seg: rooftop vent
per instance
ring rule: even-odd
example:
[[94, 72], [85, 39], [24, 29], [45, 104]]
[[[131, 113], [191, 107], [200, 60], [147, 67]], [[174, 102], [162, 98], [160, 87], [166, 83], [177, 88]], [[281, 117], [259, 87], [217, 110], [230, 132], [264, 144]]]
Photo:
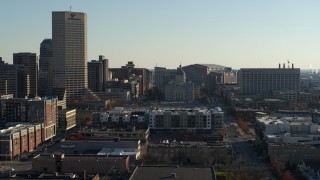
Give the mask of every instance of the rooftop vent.
[[176, 173], [172, 173], [170, 174], [171, 178], [176, 178]]

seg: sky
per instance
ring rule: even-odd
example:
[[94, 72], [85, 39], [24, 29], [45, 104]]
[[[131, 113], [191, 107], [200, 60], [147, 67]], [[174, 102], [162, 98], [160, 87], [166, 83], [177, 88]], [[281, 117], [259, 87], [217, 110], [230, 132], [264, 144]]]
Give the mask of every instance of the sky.
[[304, 69], [313, 68], [320, 68], [320, 0], [270, 0], [266, 1], [258, 0], [143, 0], [21, 0], [0, 0], [0, 56], [7, 62], [12, 63], [12, 54], [19, 52], [35, 52], [38, 56], [41, 41], [46, 38], [51, 38], [52, 31], [51, 26], [52, 11], [69, 11], [71, 5], [72, 12], [87, 12], [88, 20], [88, 60], [97, 59], [99, 55], [105, 55], [109, 60], [110, 67], [120, 67], [130, 61], [134, 61], [136, 67], [144, 67], [152, 69], [156, 66], [171, 68], [176, 68], [179, 64], [186, 65], [198, 63], [203, 64], [218, 64], [234, 68], [265, 67], [278, 67], [279, 63], [293, 62], [296, 67]]

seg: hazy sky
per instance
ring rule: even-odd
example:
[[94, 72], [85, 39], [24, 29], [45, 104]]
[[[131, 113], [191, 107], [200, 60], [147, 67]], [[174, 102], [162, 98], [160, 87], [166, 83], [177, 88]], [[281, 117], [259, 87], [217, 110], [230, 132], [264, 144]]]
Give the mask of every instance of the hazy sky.
[[72, 11], [86, 12], [88, 16], [88, 60], [97, 59], [100, 54], [105, 55], [110, 61], [110, 67], [118, 67], [131, 60], [139, 67], [152, 68], [157, 65], [175, 68], [181, 63], [185, 65], [196, 63], [209, 63], [229, 66], [233, 68], [250, 67], [277, 67], [279, 62], [284, 63], [289, 59], [296, 67], [305, 68], [311, 67], [320, 69], [320, 0], [313, 0], [270, 0], [266, 1], [258, 0], [153, 0], [62, 0], [0, 0], [0, 54], [6, 62], [12, 63], [12, 53], [19, 52], [35, 52], [39, 55], [39, 48], [41, 41], [45, 38], [51, 38], [51, 11], [67, 11], [72, 4]]

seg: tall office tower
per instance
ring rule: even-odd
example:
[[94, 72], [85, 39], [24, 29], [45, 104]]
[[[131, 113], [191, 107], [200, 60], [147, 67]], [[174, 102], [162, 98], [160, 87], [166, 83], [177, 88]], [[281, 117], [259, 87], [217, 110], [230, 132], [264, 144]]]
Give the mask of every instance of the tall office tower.
[[48, 96], [52, 95], [52, 78], [51, 74], [52, 62], [53, 61], [52, 56], [52, 40], [50, 39], [45, 39], [41, 42], [40, 46], [40, 50], [39, 67], [39, 95], [42, 96]]
[[14, 53], [13, 56], [13, 64], [18, 65], [23, 65], [25, 73], [24, 74], [25, 83], [25, 92], [18, 95], [18, 97], [22, 97], [27, 96], [34, 97], [38, 95], [38, 60], [36, 54], [37, 53], [31, 53], [28, 52], [24, 53]]
[[12, 94], [14, 98], [15, 97], [18, 97], [19, 94], [23, 95], [25, 92], [25, 85], [24, 70], [24, 66], [22, 65], [15, 65], [4, 63], [0, 58], [0, 95], [5, 95]]
[[282, 69], [279, 64], [279, 68], [241, 68], [238, 72], [238, 84], [240, 88], [240, 92], [243, 94], [256, 95], [269, 95], [277, 91], [292, 91], [299, 92], [300, 88], [300, 68], [294, 68], [293, 64], [291, 68], [285, 68], [285, 64]]
[[155, 72], [154, 77], [155, 87], [158, 89], [164, 89], [164, 76], [166, 72], [166, 68], [162, 67], [155, 67]]
[[99, 61], [102, 62], [103, 66], [103, 90], [105, 89], [106, 83], [106, 82], [111, 80], [110, 76], [109, 65], [109, 60], [104, 57], [106, 56], [100, 55], [99, 56]]
[[163, 67], [155, 67], [154, 82], [155, 80], [155, 87], [159, 90], [160, 94], [164, 94], [165, 90], [165, 86], [171, 81], [175, 80], [176, 74], [176, 70], [174, 69], [167, 69]]
[[88, 62], [88, 88], [95, 92], [99, 92], [104, 91], [106, 86], [106, 82], [110, 80], [109, 70], [108, 61], [104, 56], [101, 55], [100, 54], [98, 62], [97, 60], [93, 60], [90, 62]]
[[88, 85], [89, 89], [93, 91], [94, 92], [99, 92], [103, 91], [103, 83], [104, 85], [103, 76], [103, 63], [100, 61], [93, 60], [90, 62], [88, 62]]
[[83, 95], [84, 91], [88, 86], [87, 75], [88, 75], [87, 66], [87, 16], [85, 13], [73, 12], [52, 12], [52, 47], [53, 61], [52, 65], [53, 69], [52, 73], [53, 79], [52, 85], [54, 89], [58, 89], [58, 91], [65, 89], [66, 93], [66, 99], [69, 100], [78, 99]]

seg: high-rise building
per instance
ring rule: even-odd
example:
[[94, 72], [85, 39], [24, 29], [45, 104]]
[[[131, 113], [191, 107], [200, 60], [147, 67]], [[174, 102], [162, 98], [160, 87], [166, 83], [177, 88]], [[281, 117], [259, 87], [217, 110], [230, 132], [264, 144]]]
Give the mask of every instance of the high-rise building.
[[0, 56], [0, 95], [7, 95], [12, 94], [13, 97], [18, 97], [18, 93], [20, 88], [23, 93], [25, 89], [24, 80], [24, 69], [23, 65], [16, 65], [8, 64], [1, 60], [3, 59]]
[[84, 91], [88, 86], [88, 82], [87, 78], [88, 74], [87, 67], [87, 16], [85, 13], [75, 12], [52, 12], [52, 49], [53, 61], [52, 65], [53, 69], [52, 74], [53, 78], [52, 87], [58, 89], [65, 89], [66, 95], [67, 100], [70, 100], [79, 98], [83, 95]]
[[45, 39], [41, 42], [40, 46], [40, 50], [39, 67], [39, 95], [42, 96], [47, 96], [51, 95], [52, 87], [52, 78], [51, 71], [53, 58], [52, 60], [52, 40], [50, 39]]
[[159, 90], [161, 94], [164, 94], [165, 89], [165, 85], [169, 83], [169, 81], [175, 79], [176, 70], [168, 69], [167, 69], [163, 67], [155, 67], [154, 78], [155, 83], [155, 87]]
[[111, 80], [111, 77], [109, 69], [109, 60], [104, 57], [106, 56], [100, 55], [99, 56], [99, 61], [102, 62], [103, 66], [103, 90], [105, 87], [106, 82]]
[[93, 60], [90, 62], [88, 62], [88, 86], [91, 90], [95, 92], [99, 92], [104, 91], [106, 86], [106, 82], [109, 81], [109, 74], [108, 59], [105, 59], [104, 56], [100, 55], [99, 57], [99, 61], [95, 60]]
[[103, 89], [103, 66], [102, 62], [94, 60], [90, 61], [92, 62], [88, 62], [88, 85], [89, 89], [93, 91], [94, 92], [101, 92]]
[[34, 97], [38, 95], [38, 60], [36, 54], [37, 53], [32, 53], [27, 52], [23, 53], [14, 53], [13, 56], [13, 64], [18, 65], [23, 65], [24, 67], [24, 78], [26, 83], [25, 84], [25, 89], [24, 93], [18, 94], [18, 97], [22, 97], [27, 96]]
[[241, 68], [238, 72], [238, 79], [237, 77], [239, 87], [242, 94], [257, 95], [270, 95], [277, 91], [294, 91], [298, 93], [300, 89], [300, 69], [292, 67], [293, 68], [284, 68], [286, 67], [281, 68], [279, 64], [279, 68]]

